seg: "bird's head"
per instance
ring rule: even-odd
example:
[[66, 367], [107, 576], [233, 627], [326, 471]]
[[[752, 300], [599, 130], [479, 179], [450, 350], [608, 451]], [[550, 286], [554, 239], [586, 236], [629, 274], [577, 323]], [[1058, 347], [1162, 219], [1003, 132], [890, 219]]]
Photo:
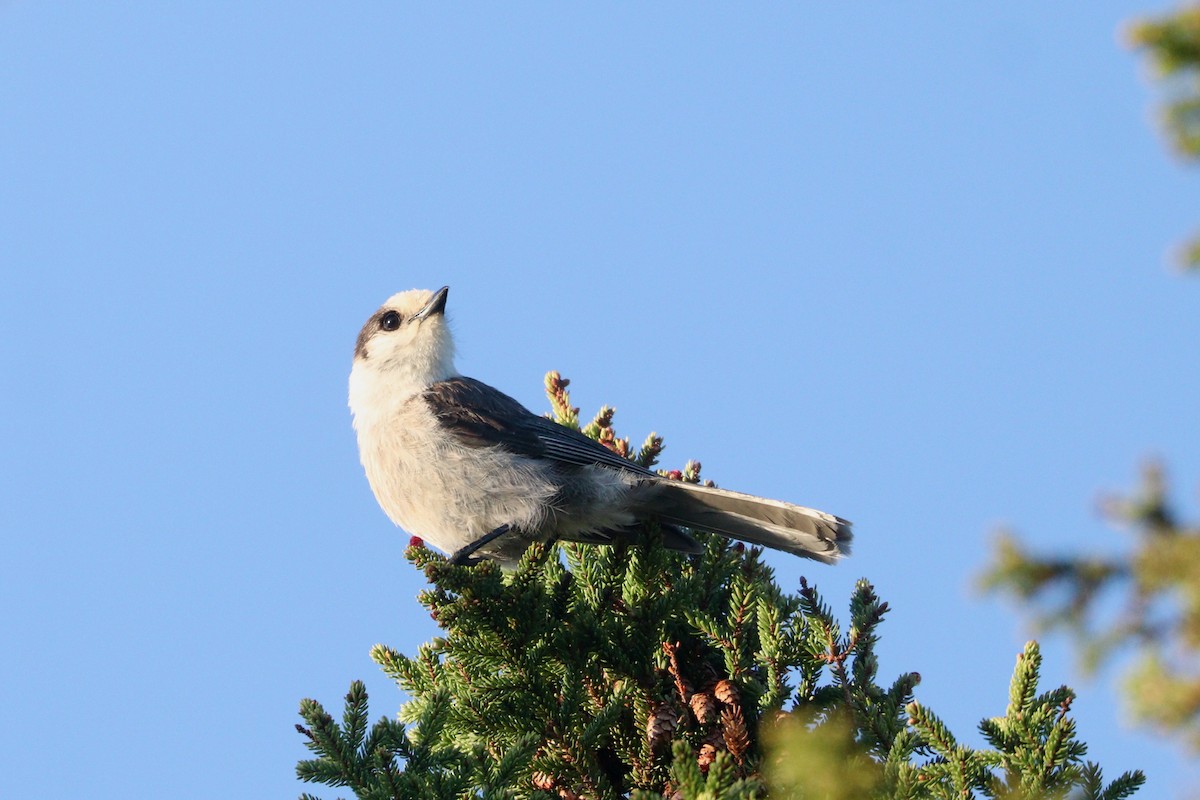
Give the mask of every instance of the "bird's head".
[[350, 381], [350, 405], [356, 416], [385, 400], [401, 401], [434, 383], [456, 375], [453, 362], [454, 344], [444, 315], [449, 286], [435, 291], [415, 289], [394, 295], [366, 321], [357, 339]]

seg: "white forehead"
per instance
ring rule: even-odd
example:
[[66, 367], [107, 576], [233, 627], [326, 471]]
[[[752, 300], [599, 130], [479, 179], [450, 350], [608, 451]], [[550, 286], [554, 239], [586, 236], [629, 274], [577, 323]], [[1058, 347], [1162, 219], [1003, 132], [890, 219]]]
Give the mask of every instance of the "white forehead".
[[383, 308], [396, 310], [406, 318], [422, 309], [434, 295], [433, 290], [423, 289], [411, 289], [391, 296], [384, 304]]

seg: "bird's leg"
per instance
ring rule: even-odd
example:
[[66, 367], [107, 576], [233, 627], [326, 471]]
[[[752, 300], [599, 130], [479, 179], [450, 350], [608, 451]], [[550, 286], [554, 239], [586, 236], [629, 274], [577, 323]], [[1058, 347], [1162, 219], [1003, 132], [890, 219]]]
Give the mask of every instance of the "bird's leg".
[[482, 559], [472, 557], [478, 550], [509, 532], [511, 528], [507, 524], [501, 526], [475, 541], [451, 554], [448, 560], [450, 564], [460, 566], [467, 566], [481, 563]]

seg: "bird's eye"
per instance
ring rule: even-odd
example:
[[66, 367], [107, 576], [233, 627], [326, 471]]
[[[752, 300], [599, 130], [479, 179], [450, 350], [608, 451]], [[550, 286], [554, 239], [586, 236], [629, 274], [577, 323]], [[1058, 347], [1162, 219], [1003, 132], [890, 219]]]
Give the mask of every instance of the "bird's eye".
[[388, 311], [380, 317], [379, 325], [382, 330], [389, 331], [395, 331], [400, 326], [402, 319], [400, 314], [395, 311]]

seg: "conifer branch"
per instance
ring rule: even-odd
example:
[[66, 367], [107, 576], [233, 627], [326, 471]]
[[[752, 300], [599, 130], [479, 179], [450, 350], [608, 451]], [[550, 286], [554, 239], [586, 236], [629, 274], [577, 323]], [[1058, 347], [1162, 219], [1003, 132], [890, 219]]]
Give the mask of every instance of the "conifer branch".
[[[340, 726], [316, 701], [303, 701], [298, 731], [314, 757], [296, 765], [301, 779], [351, 789], [358, 798], [522, 798], [596, 800], [701, 796], [724, 800], [800, 795], [839, 798], [961, 798], [980, 791], [991, 796], [1060, 796], [1065, 787], [1093, 787], [1095, 798], [1121, 798], [1141, 785], [1135, 773], [1106, 786], [1081, 761], [1084, 750], [1068, 713], [1073, 695], [1064, 688], [1037, 694], [1037, 647], [1027, 647], [1014, 675], [1006, 715], [980, 723], [990, 750], [962, 746], [937, 716], [913, 699], [919, 675], [903, 673], [886, 689], [878, 685], [875, 649], [888, 607], [865, 580], [854, 587], [846, 632], [817, 590], [802, 578], [798, 593], [784, 592], [758, 550], [694, 530], [704, 552], [692, 556], [666, 550], [658, 532], [650, 529], [638, 544], [622, 540], [611, 546], [534, 544], [509, 574], [489, 563], [459, 567], [415, 541], [405, 556], [430, 582], [418, 598], [442, 632], [409, 657], [381, 644], [371, 649], [372, 657], [409, 697], [397, 720], [382, 719], [367, 730], [367, 694], [360, 683], [351, 684]], [[554, 418], [578, 426], [565, 379], [551, 373], [546, 386]], [[629, 456], [606, 407], [583, 430]], [[662, 440], [652, 435], [633, 458], [651, 463], [661, 450]], [[673, 474], [678, 480], [701, 481], [699, 461]], [[801, 772], [779, 772], [779, 763], [808, 763]]]

